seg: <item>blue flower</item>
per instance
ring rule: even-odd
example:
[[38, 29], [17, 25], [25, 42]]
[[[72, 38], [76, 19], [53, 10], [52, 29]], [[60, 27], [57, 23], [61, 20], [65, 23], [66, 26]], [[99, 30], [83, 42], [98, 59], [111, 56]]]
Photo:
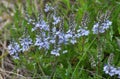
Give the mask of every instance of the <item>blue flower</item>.
[[9, 45], [8, 46], [8, 51], [11, 56], [13, 56], [13, 58], [18, 59], [19, 57], [18, 58], [18, 54], [20, 51], [20, 47], [18, 43], [17, 42], [13, 42]]
[[103, 69], [103, 71], [107, 74], [111, 76], [118, 75], [118, 78], [120, 78], [120, 68], [116, 68], [110, 65], [105, 65]]
[[81, 36], [87, 36], [89, 34], [89, 30], [87, 30], [83, 28], [79, 28], [77, 31], [77, 36], [75, 36], [79, 38]]
[[50, 44], [48, 40], [50, 39], [46, 37], [45, 39], [45, 37], [41, 38], [38, 34], [36, 38], [35, 46], [38, 46], [40, 48], [38, 49], [44, 48], [45, 49], [49, 49], [49, 46]]
[[20, 42], [22, 47], [21, 49], [23, 52], [28, 50], [30, 46], [31, 44], [32, 46], [32, 38], [31, 40], [30, 36], [26, 36], [28, 37], [20, 38]]
[[49, 10], [54, 10], [54, 8], [47, 4], [46, 3], [44, 11], [47, 12], [51, 11]]
[[60, 56], [59, 50], [60, 52], [61, 48], [58, 47], [58, 48], [53, 49], [51, 52], [51, 54], [56, 56]]
[[37, 46], [39, 46], [39, 49], [41, 49], [43, 45], [42, 38], [38, 35], [36, 35], [36, 41], [34, 45]]
[[99, 23], [99, 22], [94, 25], [92, 29], [93, 33], [93, 34], [104, 33], [106, 29], [107, 30], [109, 28], [112, 23], [111, 21], [107, 20], [106, 19], [103, 23]]
[[73, 37], [70, 41], [70, 43], [74, 44], [77, 43], [76, 39], [74, 38]]
[[53, 25], [54, 25], [58, 24], [61, 20], [60, 21], [60, 17], [56, 17], [54, 14], [53, 19], [54, 20]]
[[49, 31], [49, 26], [44, 20], [40, 20], [42, 21], [39, 21], [36, 23], [34, 28], [32, 28], [32, 31], [34, 31], [38, 28], [41, 30]]

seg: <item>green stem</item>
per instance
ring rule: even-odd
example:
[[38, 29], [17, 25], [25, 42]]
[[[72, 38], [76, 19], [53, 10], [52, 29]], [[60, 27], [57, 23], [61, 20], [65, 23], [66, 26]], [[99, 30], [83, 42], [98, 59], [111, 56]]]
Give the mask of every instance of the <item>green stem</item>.
[[44, 77], [46, 76], [40, 64], [38, 62], [39, 69], [40, 67], [41, 72]]
[[75, 79], [73, 77], [79, 66], [79, 65], [85, 56], [88, 50], [92, 45], [96, 39], [95, 37], [94, 39], [88, 47], [80, 59], [74, 70], [72, 74], [72, 78], [70, 79]]

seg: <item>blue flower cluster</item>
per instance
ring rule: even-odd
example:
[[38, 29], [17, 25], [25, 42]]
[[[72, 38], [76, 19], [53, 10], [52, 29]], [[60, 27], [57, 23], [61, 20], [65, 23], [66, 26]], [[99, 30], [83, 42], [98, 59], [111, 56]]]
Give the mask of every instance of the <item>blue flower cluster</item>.
[[[44, 20], [43, 15], [42, 15], [38, 17], [39, 19], [35, 22], [31, 22], [34, 20], [32, 19], [26, 19], [28, 20], [28, 24], [33, 24], [33, 28], [31, 30], [32, 34], [34, 32], [36, 35], [36, 40], [34, 41], [33, 42], [31, 38], [29, 37], [31, 36], [24, 37], [23, 39], [23, 37], [19, 39], [20, 41], [20, 47], [19, 44], [15, 43], [15, 45], [10, 44], [8, 47], [8, 48], [10, 55], [12, 55], [16, 53], [17, 52], [23, 51], [22, 52], [29, 50], [30, 46], [33, 45], [31, 46], [36, 46], [40, 49], [45, 49], [43, 50], [49, 51], [47, 50], [51, 51], [50, 53], [56, 56], [59, 56], [61, 51], [61, 53], [67, 53], [67, 50], [64, 49], [62, 45], [75, 44], [77, 43], [77, 39], [83, 36], [88, 36], [90, 32], [86, 26], [84, 27], [78, 26], [80, 27], [76, 28], [77, 24], [76, 24], [74, 19], [72, 18], [68, 19], [71, 21], [69, 21], [70, 25], [69, 25], [68, 29], [64, 30], [65, 26], [64, 28], [64, 18], [63, 18], [60, 16], [56, 15], [57, 13], [55, 11], [55, 6], [54, 8], [50, 6], [47, 3], [44, 10], [44, 11], [48, 13], [50, 10], [54, 11], [53, 14], [50, 15], [50, 18], [47, 18], [47, 20]], [[99, 22], [94, 25], [92, 30], [93, 32], [93, 34], [104, 33], [109, 27], [112, 23], [111, 21], [107, 20], [106, 19], [103, 23], [99, 23]], [[71, 20], [72, 19], [74, 20]]]
[[109, 27], [110, 25], [111, 27], [112, 22], [108, 20], [106, 20], [102, 23], [99, 22], [94, 25], [92, 30], [93, 32], [93, 34], [104, 33], [106, 29], [107, 30]]
[[36, 24], [35, 22], [35, 27], [31, 29], [33, 30], [31, 31], [34, 31], [39, 28], [39, 29], [47, 31], [49, 31], [49, 25], [43, 20], [38, 21]]
[[17, 42], [13, 42], [8, 46], [8, 50], [9, 54], [13, 56], [13, 58], [18, 59], [19, 59], [18, 54], [20, 51], [20, 47], [18, 43]]
[[103, 69], [103, 71], [107, 74], [111, 76], [118, 75], [118, 78], [120, 78], [120, 68], [116, 68], [113, 66], [109, 65], [105, 65]]
[[44, 37], [40, 38], [42, 37], [38, 35], [36, 37], [36, 41], [34, 45], [39, 47], [39, 49], [44, 48], [45, 49], [49, 49], [50, 42], [49, 41], [49, 37]]
[[26, 36], [28, 37], [24, 37], [19, 39], [20, 43], [20, 45], [16, 42], [11, 42], [13, 43], [9, 44], [8, 49], [9, 54], [13, 56], [13, 58], [18, 59], [19, 59], [18, 53], [22, 51], [23, 52], [28, 51], [30, 47], [33, 43], [32, 42], [32, 38], [31, 40], [30, 36]]

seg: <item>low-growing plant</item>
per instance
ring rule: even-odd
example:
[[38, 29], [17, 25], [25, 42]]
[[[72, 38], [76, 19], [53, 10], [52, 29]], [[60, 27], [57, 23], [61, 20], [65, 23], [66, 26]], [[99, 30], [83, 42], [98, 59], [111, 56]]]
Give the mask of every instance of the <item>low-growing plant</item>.
[[26, 78], [35, 79], [115, 79], [120, 78], [119, 60], [120, 56], [119, 52], [120, 52], [119, 46], [120, 41], [119, 36], [120, 31], [119, 28], [119, 2], [115, 0], [115, 1], [109, 0], [111, 1], [97, 0], [93, 1], [87, 0], [86, 1], [82, 0], [49, 0], [51, 1], [34, 0], [32, 1], [28, 0], [26, 1], [20, 1], [18, 5], [17, 3], [15, 9], [13, 18], [13, 22], [10, 26], [10, 35], [8, 39], [9, 43], [7, 47], [7, 51], [10, 56], [12, 59], [15, 65], [15, 70], [20, 69], [27, 70], [25, 71], [26, 73], [22, 75]]

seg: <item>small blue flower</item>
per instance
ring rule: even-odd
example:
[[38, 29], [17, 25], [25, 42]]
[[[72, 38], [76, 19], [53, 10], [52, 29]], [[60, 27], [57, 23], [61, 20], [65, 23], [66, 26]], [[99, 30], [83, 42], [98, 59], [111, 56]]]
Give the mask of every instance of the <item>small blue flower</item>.
[[120, 68], [116, 68], [110, 65], [105, 65], [103, 69], [103, 71], [107, 74], [111, 76], [118, 75], [118, 79], [120, 76]]
[[53, 38], [52, 38], [48, 41], [52, 44], [56, 44], [55, 43], [56, 40]]
[[34, 31], [38, 28], [41, 30], [49, 31], [49, 25], [43, 20], [41, 21], [39, 21], [36, 23], [34, 28], [32, 28], [32, 31]]
[[38, 34], [36, 38], [35, 46], [38, 46], [40, 48], [38, 49], [44, 48], [45, 49], [49, 49], [49, 46], [50, 44], [48, 40], [50, 39], [48, 38], [44, 38], [46, 37], [41, 38]]
[[49, 10], [54, 10], [54, 8], [47, 4], [46, 3], [44, 11], [47, 12], [51, 11]]
[[61, 20], [60, 21], [60, 17], [56, 17], [54, 14], [53, 19], [54, 20], [53, 25], [54, 25], [58, 24]]
[[58, 48], [53, 49], [51, 52], [51, 54], [56, 56], [60, 56], [59, 50], [60, 52], [61, 48], [58, 47]]
[[42, 38], [38, 35], [36, 35], [36, 41], [34, 45], [39, 47], [39, 49], [41, 49], [43, 45]]
[[93, 34], [104, 33], [106, 29], [107, 30], [109, 28], [112, 23], [111, 21], [107, 20], [104, 21], [104, 22], [100, 24], [99, 22], [94, 25], [92, 30], [93, 32]]
[[13, 42], [9, 45], [8, 46], [8, 51], [11, 56], [16, 59], [20, 58], [18, 57], [18, 53], [20, 52], [20, 47], [18, 43], [17, 42]]
[[50, 44], [48, 40], [50, 39], [48, 38], [44, 38], [43, 42], [43, 46], [41, 46], [45, 49], [49, 49]]
[[92, 32], [93, 30], [93, 34], [104, 33], [106, 31], [102, 28], [104, 27], [99, 26], [99, 23], [96, 23], [93, 27]]
[[74, 44], [78, 42], [75, 40], [77, 39], [73, 38], [71, 40], [70, 38], [70, 43]]
[[79, 38], [81, 36], [87, 36], [89, 34], [89, 30], [83, 29], [84, 28], [79, 28], [77, 31], [77, 36], [75, 36]]
[[65, 34], [61, 32], [60, 32], [58, 36], [59, 37], [58, 44], [64, 43], [65, 39], [64, 36]]
[[31, 44], [32, 46], [32, 38], [31, 40], [30, 36], [26, 36], [28, 37], [20, 38], [20, 42], [22, 47], [21, 49], [23, 52], [28, 50], [30, 46]]

